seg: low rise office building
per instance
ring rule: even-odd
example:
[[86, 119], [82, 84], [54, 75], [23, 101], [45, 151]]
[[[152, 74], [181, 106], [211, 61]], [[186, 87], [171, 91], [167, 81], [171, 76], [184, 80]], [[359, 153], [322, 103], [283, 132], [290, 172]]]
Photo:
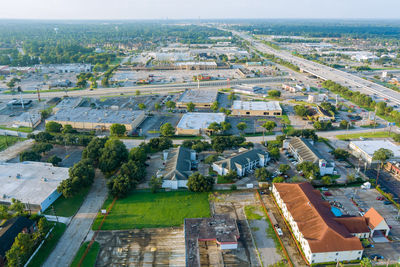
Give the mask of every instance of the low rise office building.
[[232, 115], [243, 116], [281, 116], [282, 114], [282, 109], [278, 101], [262, 102], [264, 101], [234, 101], [234, 102], [232, 106]]
[[223, 113], [200, 113], [190, 112], [184, 114], [178, 124], [176, 128], [176, 135], [197, 135], [205, 133], [209, 133], [208, 127], [212, 122], [220, 123], [225, 121], [226, 115]]
[[43, 211], [49, 207], [61, 194], [57, 190], [58, 185], [65, 179], [69, 178], [68, 168], [56, 167], [49, 163], [35, 162], [22, 162], [20, 163], [0, 163], [0, 203], [10, 203], [13, 198], [21, 201], [27, 209], [34, 211]]
[[373, 160], [373, 156], [374, 152], [382, 148], [388, 149], [392, 151], [394, 155], [390, 160], [395, 160], [400, 161], [400, 146], [388, 140], [367, 140], [363, 141], [351, 141], [349, 145], [352, 154], [357, 157], [363, 159], [368, 165], [381, 163], [379, 161]]
[[217, 101], [218, 95], [218, 91], [216, 90], [207, 90], [203, 89], [201, 90], [188, 90], [184, 91], [176, 103], [177, 108], [187, 108], [187, 104], [189, 103], [193, 103], [194, 104], [196, 108], [210, 108], [212, 104], [216, 101]]

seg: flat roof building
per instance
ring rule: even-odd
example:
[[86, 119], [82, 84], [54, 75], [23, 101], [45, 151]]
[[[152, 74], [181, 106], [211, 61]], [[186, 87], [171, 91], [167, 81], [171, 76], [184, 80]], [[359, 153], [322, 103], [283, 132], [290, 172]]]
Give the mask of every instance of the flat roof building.
[[[365, 220], [358, 217], [354, 217], [343, 220], [332, 213], [330, 203], [323, 200], [320, 191], [314, 189], [310, 183], [300, 183], [296, 184], [282, 183], [274, 183], [272, 191], [277, 204], [280, 208], [286, 220], [290, 225], [293, 234], [297, 240], [301, 247], [309, 264], [317, 263], [346, 261], [355, 260], [361, 260], [363, 252], [363, 247], [355, 232], [368, 231]], [[345, 226], [353, 225], [352, 221], [353, 219], [355, 224], [360, 225], [363, 229], [349, 229]]]
[[134, 110], [136, 111], [126, 110], [102, 109], [95, 109], [88, 107], [78, 107], [71, 109], [61, 109], [54, 115], [46, 119], [46, 123], [52, 121], [65, 125], [69, 124], [76, 129], [99, 130], [109, 130], [112, 124], [117, 123], [125, 125], [127, 131], [131, 131], [135, 129], [143, 122], [146, 117], [144, 111]]
[[198, 108], [210, 108], [213, 103], [213, 102], [217, 101], [218, 94], [218, 90], [206, 90], [201, 89], [197, 90], [188, 90], [184, 91], [175, 105], [179, 108], [186, 108], [188, 103], [192, 102]]
[[388, 140], [367, 140], [363, 141], [351, 141], [349, 145], [353, 155], [357, 157], [361, 157], [367, 164], [375, 164], [380, 162], [373, 160], [373, 153], [381, 148], [388, 149], [392, 151], [394, 155], [390, 160], [400, 160], [400, 147], [394, 143]]
[[201, 262], [199, 248], [199, 242], [214, 241], [219, 245], [222, 250], [227, 249], [237, 249], [238, 244], [238, 240], [240, 236], [238, 227], [235, 219], [230, 218], [228, 214], [216, 214], [209, 218], [186, 218], [184, 221], [185, 247], [186, 261], [186, 266], [194, 267], [201, 266]]
[[69, 177], [68, 168], [56, 167], [49, 163], [35, 162], [24, 162], [20, 163], [0, 163], [0, 203], [11, 203], [11, 199], [14, 198], [19, 200], [26, 205], [27, 209], [43, 211], [53, 203], [61, 194], [57, 192], [57, 187], [61, 182]]
[[233, 102], [232, 109], [232, 115], [253, 116], [281, 116], [282, 114], [282, 109], [278, 101], [262, 102], [264, 101], [241, 101], [237, 100]]
[[190, 112], [183, 115], [176, 128], [176, 135], [198, 135], [204, 132], [206, 132], [209, 125], [214, 122], [220, 123], [224, 121], [226, 116], [224, 113], [192, 113]]

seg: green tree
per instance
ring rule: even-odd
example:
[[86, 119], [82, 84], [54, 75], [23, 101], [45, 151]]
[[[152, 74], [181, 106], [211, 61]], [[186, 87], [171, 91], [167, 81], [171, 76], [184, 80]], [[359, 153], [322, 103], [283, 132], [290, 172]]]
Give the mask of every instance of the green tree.
[[361, 260], [360, 265], [362, 267], [371, 267], [373, 266], [370, 259], [366, 257], [365, 257]]
[[174, 109], [176, 108], [176, 103], [170, 100], [171, 101], [167, 101], [166, 104], [166, 106], [169, 110], [170, 112]]
[[109, 175], [120, 167], [123, 163], [127, 161], [128, 157], [128, 151], [125, 146], [124, 143], [119, 140], [115, 139], [109, 139], [105, 144], [103, 149], [101, 151], [101, 155], [99, 161], [99, 169], [105, 174]]
[[46, 218], [47, 217], [41, 217], [38, 222], [38, 230], [41, 237], [44, 237], [49, 230], [50, 230], [51, 224]]
[[324, 176], [321, 178], [322, 182], [324, 185], [328, 185], [332, 184], [332, 178], [330, 176], [326, 175], [327, 176]]
[[325, 122], [315, 121], [313, 125], [316, 130], [319, 131], [323, 131], [330, 130], [332, 127], [332, 123], [330, 122]]
[[30, 234], [20, 232], [18, 235], [15, 239], [11, 249], [6, 252], [7, 264], [9, 266], [13, 266], [17, 267], [24, 266], [24, 263], [29, 259], [30, 255], [33, 250], [35, 243]]
[[163, 181], [163, 177], [157, 177], [153, 175], [150, 180], [149, 182], [150, 188], [152, 193], [156, 193], [157, 192], [161, 189]]
[[195, 104], [193, 102], [189, 102], [188, 104], [187, 102], [187, 111], [189, 112], [193, 112], [195, 108]]
[[140, 90], [136, 90], [135, 93], [136, 96], [139, 96], [141, 94]]
[[260, 181], [264, 182], [271, 178], [272, 176], [272, 174], [264, 167], [260, 168], [257, 168], [255, 171], [255, 175], [258, 181]]
[[46, 132], [51, 133], [60, 133], [62, 129], [62, 125], [56, 122], [50, 121], [51, 122], [47, 122], [45, 128]]
[[286, 174], [290, 169], [290, 166], [287, 164], [280, 164], [279, 166], [279, 170], [282, 174]]
[[214, 122], [210, 123], [208, 127], [207, 128], [207, 129], [212, 131], [213, 132], [217, 132], [217, 133], [221, 131], [222, 130], [222, 126], [218, 123], [217, 122]]
[[280, 153], [279, 148], [275, 147], [271, 147], [273, 148], [269, 148], [268, 150], [270, 158], [277, 160], [279, 160], [280, 157]]
[[63, 134], [71, 133], [73, 134], [78, 132], [74, 129], [73, 128], [71, 125], [67, 124], [68, 125], [64, 125], [62, 131]]
[[308, 110], [305, 106], [301, 105], [298, 105], [294, 106], [294, 108], [295, 114], [301, 117], [304, 117], [308, 115]]
[[272, 181], [272, 183], [281, 183], [285, 181], [285, 178], [281, 176], [279, 176], [275, 177]]
[[147, 160], [147, 154], [144, 148], [142, 147], [135, 147], [131, 149], [129, 153], [129, 160], [133, 161], [137, 161], [143, 163]]
[[101, 152], [104, 147], [104, 146], [108, 139], [107, 137], [102, 138], [94, 137], [85, 148], [83, 151], [82, 156], [83, 159], [89, 159], [95, 167], [96, 165], [97, 167], [98, 163], [99, 159], [101, 155]]
[[223, 132], [229, 131], [231, 128], [232, 127], [230, 123], [228, 122], [223, 121], [223, 123], [222, 121], [220, 125], [221, 127]]
[[124, 136], [126, 132], [126, 126], [122, 124], [117, 123], [113, 123], [110, 127], [110, 134], [113, 136]]
[[346, 120], [342, 120], [339, 125], [340, 128], [343, 129], [347, 129], [348, 126], [349, 128], [349, 122]]
[[211, 107], [210, 107], [212, 111], [217, 112], [219, 107], [219, 105], [218, 101], [216, 101], [212, 103]]
[[379, 178], [379, 174], [380, 170], [383, 166], [387, 160], [394, 156], [393, 151], [388, 149], [382, 148], [380, 148], [374, 152], [373, 157], [372, 159], [375, 161], [380, 161], [380, 163], [378, 166], [376, 182], [376, 185], [378, 185]]
[[305, 178], [309, 179], [313, 179], [319, 177], [319, 167], [311, 162], [307, 161], [303, 161], [303, 162], [297, 165], [296, 167], [298, 171], [302, 171], [304, 175]]
[[52, 145], [48, 143], [35, 143], [32, 147], [32, 151], [33, 151], [39, 154], [44, 154], [46, 152], [51, 151], [49, 150], [53, 149], [53, 145]]
[[41, 155], [39, 153], [32, 151], [23, 151], [19, 156], [21, 162], [26, 161], [40, 161], [41, 159]]
[[166, 123], [164, 124], [160, 127], [160, 131], [161, 135], [165, 137], [169, 137], [174, 136], [175, 132], [175, 129], [170, 123]]
[[204, 192], [211, 191], [214, 183], [214, 179], [213, 178], [208, 176], [206, 177], [202, 175], [198, 172], [196, 172], [189, 176], [189, 178], [187, 184], [187, 186], [190, 191], [197, 192]]
[[47, 160], [47, 162], [53, 164], [53, 166], [58, 166], [60, 162], [61, 164], [62, 160], [62, 159], [55, 155], [50, 156]]
[[237, 129], [243, 134], [246, 128], [247, 128], [247, 124], [244, 122], [239, 122], [236, 126]]
[[350, 155], [351, 154], [347, 151], [343, 149], [338, 148], [336, 149], [332, 152], [332, 153], [335, 158], [336, 159], [340, 160], [344, 160], [348, 159], [348, 158]]
[[146, 107], [147, 106], [143, 103], [139, 103], [138, 106], [140, 110], [144, 110]]
[[214, 155], [210, 155], [205, 158], [204, 161], [205, 164], [211, 164], [216, 161], [218, 160], [218, 155], [216, 154], [212, 154]]
[[159, 103], [155, 103], [154, 105], [154, 109], [157, 111], [161, 110], [161, 105]]
[[131, 181], [128, 176], [122, 175], [117, 175], [111, 179], [107, 182], [107, 186], [111, 195], [114, 197], [122, 198], [126, 197], [131, 190]]
[[268, 92], [268, 96], [273, 97], [279, 97], [281, 96], [281, 92], [277, 90], [269, 90]]
[[273, 131], [273, 129], [278, 125], [273, 121], [269, 121], [265, 122], [262, 126], [264, 128], [269, 132]]
[[233, 101], [236, 99], [236, 96], [234, 92], [230, 92], [230, 94], [228, 96], [228, 100]]

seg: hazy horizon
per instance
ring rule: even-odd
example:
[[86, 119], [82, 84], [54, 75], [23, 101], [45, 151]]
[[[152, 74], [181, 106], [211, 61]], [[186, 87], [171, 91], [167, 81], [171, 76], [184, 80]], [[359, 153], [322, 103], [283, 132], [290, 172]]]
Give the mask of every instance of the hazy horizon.
[[31, 19], [54, 20], [162, 20], [169, 19], [173, 20], [192, 19], [294, 19], [361, 19], [366, 20], [370, 19], [388, 20], [399, 19], [398, 11], [400, 7], [400, 1], [390, 0], [327, 0], [323, 1], [317, 0], [287, 0], [279, 1], [257, 0], [240, 1], [236, 0], [223, 0], [217, 1], [205, 0], [201, 1], [187, 0], [172, 0], [168, 1], [154, 0], [139, 1], [135, 0], [117, 0], [113, 1], [97, 0], [40, 0], [36, 1], [26, 0], [4, 1], [0, 13], [0, 19]]

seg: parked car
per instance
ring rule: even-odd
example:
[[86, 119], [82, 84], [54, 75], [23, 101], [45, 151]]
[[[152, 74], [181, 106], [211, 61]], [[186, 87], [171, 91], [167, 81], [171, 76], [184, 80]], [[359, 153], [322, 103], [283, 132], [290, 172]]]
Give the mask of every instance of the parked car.
[[376, 197], [376, 200], [384, 200], [384, 197], [383, 196], [380, 196]]
[[384, 257], [382, 255], [378, 254], [373, 254], [368, 257], [373, 260], [376, 259], [384, 259]]
[[283, 234], [282, 230], [280, 228], [276, 228], [276, 230], [279, 236], [282, 236]]
[[331, 196], [333, 195], [329, 192], [324, 192], [324, 195], [327, 196]]
[[324, 187], [322, 187], [321, 190], [324, 191], [328, 191], [328, 188]]
[[390, 205], [393, 203], [391, 201], [387, 200], [383, 202], [385, 206], [386, 205]]

